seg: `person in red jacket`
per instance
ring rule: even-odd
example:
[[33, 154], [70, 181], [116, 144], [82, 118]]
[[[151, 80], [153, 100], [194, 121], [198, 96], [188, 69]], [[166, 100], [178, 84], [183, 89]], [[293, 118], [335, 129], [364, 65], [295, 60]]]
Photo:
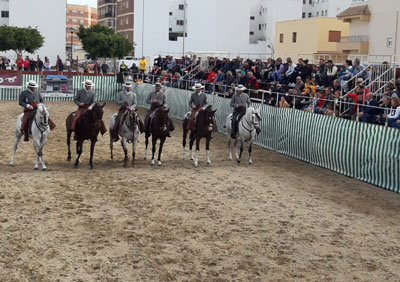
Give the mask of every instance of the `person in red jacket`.
[[22, 71], [24, 66], [24, 61], [22, 57], [20, 56], [19, 55], [16, 61], [17, 66], [19, 71]]
[[215, 83], [217, 76], [213, 69], [210, 68], [208, 72], [208, 75], [206, 81], [206, 90], [209, 92], [213, 90], [213, 87], [212, 87]]
[[27, 56], [23, 64], [24, 64], [24, 71], [29, 71], [30, 65], [30, 60], [28, 56]]
[[253, 74], [253, 72], [248, 72], [248, 77], [247, 88], [249, 89], [253, 89], [257, 90], [259, 87], [257, 79]]
[[365, 101], [367, 96], [370, 92], [368, 88], [361, 84], [359, 84], [356, 89], [355, 92], [356, 93], [348, 93], [343, 97], [347, 97], [354, 100], [354, 103], [353, 114], [356, 114], [357, 112], [357, 104], [359, 104], [363, 105]]

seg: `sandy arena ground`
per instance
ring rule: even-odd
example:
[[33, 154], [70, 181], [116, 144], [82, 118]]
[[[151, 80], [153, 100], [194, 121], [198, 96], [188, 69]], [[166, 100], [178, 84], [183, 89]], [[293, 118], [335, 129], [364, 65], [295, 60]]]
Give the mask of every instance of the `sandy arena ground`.
[[[33, 145], [22, 142], [17, 154], [14, 168], [8, 167], [13, 139], [15, 120], [21, 109], [16, 102], [2, 101], [0, 107], [3, 119], [0, 124], [0, 281], [262, 281], [400, 281], [400, 195], [396, 194], [272, 152], [255, 147], [253, 157], [254, 165], [232, 163], [227, 160], [226, 137], [218, 133], [212, 141], [212, 166], [205, 166], [205, 153], [202, 145], [200, 168], [194, 168], [191, 161], [181, 161], [181, 122], [176, 121], [177, 130], [167, 142], [164, 150], [162, 167], [151, 167], [149, 161], [143, 161], [144, 139], [141, 135], [136, 168], [122, 169], [122, 151], [118, 143], [115, 148], [117, 162], [110, 162], [108, 135], [100, 139], [95, 150], [95, 170], [90, 172], [88, 164], [89, 145], [85, 145], [81, 166], [78, 170], [73, 169], [73, 163], [66, 162], [65, 117], [76, 108], [70, 103], [51, 103], [51, 114], [58, 127], [51, 134], [44, 152], [48, 172], [33, 171]], [[107, 104], [104, 117], [107, 125], [109, 116], [118, 109], [114, 104]]]

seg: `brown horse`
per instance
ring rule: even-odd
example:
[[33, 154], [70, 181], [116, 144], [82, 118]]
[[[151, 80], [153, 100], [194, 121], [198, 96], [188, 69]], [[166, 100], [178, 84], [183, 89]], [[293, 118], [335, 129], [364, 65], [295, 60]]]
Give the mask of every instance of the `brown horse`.
[[[195, 131], [191, 131], [189, 138], [190, 159], [194, 161], [194, 165], [198, 167], [198, 156], [201, 138], [206, 138], [206, 152], [207, 164], [211, 164], [210, 156], [209, 152], [210, 142], [212, 138], [212, 132], [216, 130], [215, 125], [215, 114], [216, 110], [213, 111], [211, 105], [207, 105], [198, 111], [197, 113], [195, 122], [196, 126]], [[183, 140], [182, 144], [183, 148], [183, 159], [185, 159], [185, 154], [186, 140], [188, 132], [188, 125], [189, 121], [190, 113], [187, 113], [183, 121]], [[194, 157], [192, 151], [193, 144], [196, 139], [196, 153]]]
[[[158, 108], [154, 114], [154, 116], [150, 122], [150, 130], [152, 138], [152, 158], [151, 165], [155, 165], [154, 155], [156, 150], [156, 145], [158, 138], [160, 141], [158, 156], [158, 161], [157, 165], [160, 166], [162, 165], [161, 161], [161, 157], [163, 146], [167, 137], [169, 133], [169, 126], [170, 120], [168, 115], [169, 111], [168, 105], [164, 105]], [[145, 142], [145, 154], [144, 159], [147, 160], [147, 156], [148, 142], [149, 136], [146, 135]]]
[[[91, 169], [93, 169], [93, 158], [94, 148], [97, 141], [97, 137], [100, 131], [101, 123], [102, 123], [103, 111], [105, 104], [101, 105], [96, 103], [91, 111], [88, 110], [81, 116], [76, 125], [75, 132], [77, 139], [76, 148], [77, 156], [74, 167], [77, 168], [80, 161], [80, 157], [82, 153], [83, 149], [83, 144], [85, 140], [91, 140], [90, 156], [90, 160], [89, 164]], [[73, 116], [74, 116], [75, 112], [73, 112], [67, 117], [66, 121], [67, 137], [68, 155], [67, 160], [70, 161], [71, 160], [70, 141], [72, 132], [71, 128]]]

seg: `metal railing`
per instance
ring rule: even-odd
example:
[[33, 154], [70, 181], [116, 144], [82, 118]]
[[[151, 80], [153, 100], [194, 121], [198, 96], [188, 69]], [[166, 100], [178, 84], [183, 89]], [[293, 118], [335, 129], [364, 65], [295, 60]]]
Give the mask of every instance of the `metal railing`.
[[341, 37], [340, 39], [340, 43], [356, 43], [365, 42], [369, 42], [369, 36], [367, 35], [358, 35], [354, 36], [349, 36]]

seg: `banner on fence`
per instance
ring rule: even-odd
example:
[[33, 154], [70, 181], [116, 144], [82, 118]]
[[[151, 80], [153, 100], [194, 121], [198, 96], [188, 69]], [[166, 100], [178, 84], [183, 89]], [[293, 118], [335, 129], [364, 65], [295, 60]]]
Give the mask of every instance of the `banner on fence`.
[[22, 80], [22, 75], [18, 74], [0, 74], [0, 88], [11, 88], [9, 87], [17, 88], [21, 88], [22, 86], [23, 78]]

